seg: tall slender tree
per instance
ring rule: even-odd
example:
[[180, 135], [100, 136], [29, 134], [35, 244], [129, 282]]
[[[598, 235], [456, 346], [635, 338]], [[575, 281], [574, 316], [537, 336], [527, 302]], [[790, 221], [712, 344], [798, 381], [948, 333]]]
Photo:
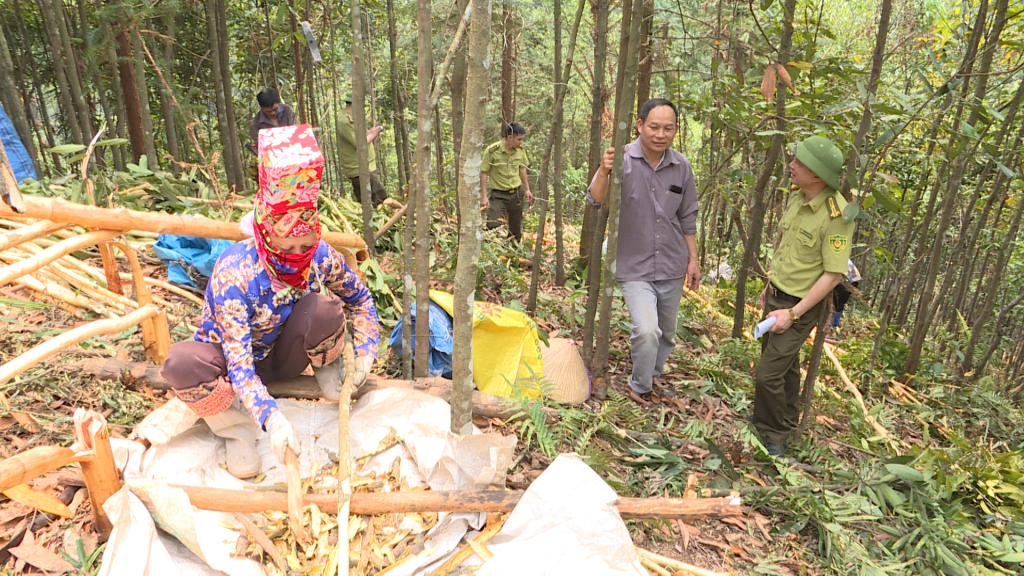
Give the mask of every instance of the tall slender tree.
[[428, 373], [429, 331], [429, 299], [431, 236], [430, 195], [430, 172], [431, 120], [432, 108], [430, 100], [431, 84], [432, 38], [431, 0], [417, 0], [418, 55], [417, 60], [418, 87], [417, 92], [418, 107], [415, 174], [416, 206], [415, 276], [418, 336], [415, 343], [415, 377], [426, 377]]
[[487, 81], [490, 71], [491, 0], [474, 0], [468, 46], [468, 66], [466, 82], [466, 113], [463, 136], [458, 196], [460, 211], [458, 260], [456, 269], [454, 294], [453, 375], [451, 404], [452, 410], [451, 429], [455, 434], [472, 435], [472, 392], [473, 388], [472, 349], [473, 315], [482, 231], [482, 216], [478, 208], [482, 154], [484, 143], [488, 98]]
[[37, 149], [31, 131], [26, 109], [15, 83], [14, 67], [8, 47], [8, 43], [2, 28], [0, 26], [0, 97], [20, 139], [25, 147], [32, 161], [37, 174], [42, 174], [39, 162]]
[[360, 0], [349, 0], [353, 37], [352, 46], [352, 78], [353, 124], [355, 135], [363, 225], [363, 236], [368, 248], [372, 253], [375, 241], [372, 219], [373, 205], [371, 195], [368, 144], [366, 140], [367, 129], [365, 109], [366, 94], [365, 73], [365, 58]]

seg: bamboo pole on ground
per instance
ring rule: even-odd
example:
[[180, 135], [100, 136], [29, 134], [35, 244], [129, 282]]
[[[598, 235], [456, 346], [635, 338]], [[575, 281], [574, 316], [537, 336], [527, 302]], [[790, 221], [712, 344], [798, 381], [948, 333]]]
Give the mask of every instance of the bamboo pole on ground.
[[120, 318], [97, 320], [68, 331], [36, 346], [0, 366], [0, 384], [4, 383], [21, 373], [55, 355], [59, 352], [94, 336], [117, 333], [141, 323], [145, 320], [157, 316], [161, 311], [153, 305], [147, 305]]
[[665, 557], [646, 550], [639, 547], [634, 547], [641, 559], [646, 559], [660, 566], [668, 567], [673, 569], [675, 573], [681, 572], [696, 576], [730, 576], [734, 572], [717, 572], [691, 565], [675, 559]]
[[[146, 358], [158, 365], [162, 365], [166, 359], [170, 346], [170, 334], [166, 314], [163, 310], [159, 310], [158, 314], [141, 322], [142, 335]], [[132, 271], [132, 280], [134, 285], [136, 299], [141, 307], [152, 303], [152, 295], [144, 280], [145, 277], [135, 251], [124, 242], [109, 242], [110, 247], [119, 247], [129, 261]]]
[[[201, 307], [203, 304], [203, 300], [195, 295], [181, 288], [167, 282], [154, 278], [146, 277], [145, 282], [148, 286], [159, 288], [187, 299]], [[102, 270], [72, 257], [65, 257], [62, 262], [78, 269], [83, 272], [101, 280], [106, 279]], [[131, 275], [127, 273], [119, 273], [121, 279], [131, 280]]]
[[66, 447], [44, 446], [33, 448], [0, 461], [0, 492], [29, 481], [40, 475], [78, 461], [78, 455], [72, 450]]
[[111, 239], [121, 233], [115, 230], [97, 230], [59, 242], [37, 254], [18, 263], [0, 270], [0, 287], [23, 275], [34, 271], [70, 253], [99, 243]]
[[[62, 199], [25, 196], [25, 214], [17, 214], [5, 205], [0, 205], [0, 216], [8, 218], [36, 218], [94, 228], [115, 228], [122, 231], [130, 230], [240, 241], [249, 237], [241, 231], [238, 223], [217, 221], [201, 216], [189, 217], [159, 213], [151, 213], [131, 210], [124, 208], [108, 209], [74, 203]], [[366, 249], [365, 243], [359, 235], [330, 232], [324, 232], [321, 237], [335, 248], [347, 248], [357, 252]]]
[[22, 228], [11, 230], [0, 234], [0, 251], [17, 245], [23, 242], [29, 241], [52, 234], [67, 227], [65, 223], [56, 223], [44, 220], [40, 220]]
[[457, 567], [476, 551], [477, 547], [483, 547], [493, 537], [500, 531], [504, 524], [504, 519], [487, 527], [465, 545], [453, 556], [447, 561], [436, 569], [431, 572], [429, 576], [446, 576], [449, 572]]
[[858, 388], [852, 382], [841, 364], [835, 354], [832, 346], [826, 343], [824, 349], [825, 353], [833, 364], [840, 378], [844, 384], [848, 392], [852, 395], [864, 414], [864, 419], [874, 430], [878, 435], [886, 439], [886, 440], [897, 454], [901, 453], [897, 442], [889, 431], [879, 423], [875, 417], [870, 413]]

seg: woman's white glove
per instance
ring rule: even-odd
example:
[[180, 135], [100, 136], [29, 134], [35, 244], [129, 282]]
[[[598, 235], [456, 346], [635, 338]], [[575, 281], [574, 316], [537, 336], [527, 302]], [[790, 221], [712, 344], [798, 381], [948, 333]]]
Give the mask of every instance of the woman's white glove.
[[301, 452], [301, 447], [296, 433], [292, 425], [279, 409], [271, 415], [265, 422], [265, 428], [270, 436], [271, 444], [271, 450], [278, 459], [280, 463], [285, 464], [285, 454], [286, 448], [290, 447], [298, 456]]
[[374, 359], [371, 355], [358, 356], [354, 361], [355, 371], [353, 375], [353, 386], [357, 388], [364, 383], [366, 379], [371, 372], [374, 363]]

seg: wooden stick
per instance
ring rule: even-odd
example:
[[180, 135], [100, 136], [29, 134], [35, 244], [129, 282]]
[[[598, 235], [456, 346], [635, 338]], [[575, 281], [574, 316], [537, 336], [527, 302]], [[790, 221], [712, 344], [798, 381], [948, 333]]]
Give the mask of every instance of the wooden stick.
[[52, 234], [58, 230], [64, 229], [67, 225], [63, 223], [56, 223], [44, 220], [42, 220], [21, 228], [13, 230], [0, 234], [0, 251], [17, 245], [23, 242], [29, 241]]
[[830, 344], [826, 343], [824, 349], [825, 353], [833, 364], [840, 378], [863, 412], [865, 421], [872, 427], [879, 436], [886, 438], [894, 449], [899, 452], [898, 447], [891, 434], [887, 429], [879, 424], [873, 415], [871, 415], [858, 388], [851, 381], [835, 354]]
[[68, 448], [52, 446], [43, 446], [34, 448], [0, 461], [0, 492], [24, 483], [40, 475], [78, 461], [78, 457], [74, 451]]
[[287, 573], [287, 565], [285, 559], [276, 546], [265, 533], [243, 514], [235, 512], [234, 517], [243, 527], [246, 531], [265, 552], [270, 555], [273, 561], [284, 575]]
[[661, 566], [672, 568], [677, 571], [681, 571], [698, 576], [729, 576], [734, 572], [718, 572], [712, 571], [695, 566], [670, 558], [665, 557], [646, 550], [639, 547], [634, 547], [641, 559], [645, 558]]
[[31, 275], [27, 275], [15, 280], [15, 284], [58, 300], [62, 301], [75, 309], [84, 308], [91, 310], [96, 313], [105, 316], [112, 316], [112, 313], [96, 303], [88, 299], [73, 292], [51, 280], [40, 280]]
[[504, 524], [504, 519], [487, 527], [468, 543], [460, 548], [458, 552], [438, 568], [431, 572], [429, 576], [446, 576], [449, 572], [457, 567], [469, 557], [475, 550], [472, 544], [483, 545], [499, 532]]
[[8, 362], [0, 366], [0, 384], [4, 383], [15, 376], [53, 356], [59, 352], [67, 348], [97, 335], [117, 333], [136, 325], [149, 318], [155, 317], [161, 311], [152, 305], [143, 307], [120, 318], [94, 321], [59, 335], [30, 349]]
[[107, 289], [111, 292], [119, 295], [123, 295], [124, 291], [114, 255], [110, 243], [105, 242], [98, 245], [106, 281]]
[[107, 422], [101, 414], [78, 408], [73, 417], [76, 443], [73, 448], [81, 454], [91, 456], [80, 463], [90, 499], [95, 525], [103, 534], [109, 535], [112, 525], [103, 507], [106, 500], [121, 488], [120, 475], [114, 459], [110, 443]]
[[[162, 365], [166, 359], [170, 346], [170, 334], [166, 315], [161, 309], [158, 314], [141, 322], [142, 336], [146, 358], [158, 365]], [[110, 242], [109, 245], [119, 247], [128, 259], [132, 270], [132, 278], [135, 289], [136, 298], [140, 306], [151, 304], [152, 300], [151, 292], [145, 282], [141, 266], [134, 250], [126, 244], [121, 242]]]
[[408, 208], [408, 203], [400, 208], [396, 213], [392, 215], [389, 219], [375, 234], [375, 240], [380, 239], [389, 229], [395, 225], [402, 216], [404, 216]]
[[[203, 306], [203, 300], [195, 295], [179, 287], [159, 279], [148, 277], [145, 278], [145, 283], [150, 286], [162, 289], [187, 299], [200, 306]], [[78, 269], [81, 271], [101, 280], [105, 278], [101, 270], [72, 257], [65, 257], [62, 262]], [[125, 273], [118, 273], [122, 279], [131, 279], [131, 274]]]
[[120, 234], [116, 230], [97, 230], [66, 240], [62, 241], [23, 261], [0, 270], [0, 286], [8, 283], [18, 277], [36, 270], [70, 253], [112, 238]]
[[669, 572], [662, 567], [646, 557], [640, 556], [640, 562], [647, 568], [653, 571], [660, 576], [672, 576], [672, 573]]
[[[369, 515], [393, 513], [460, 512], [476, 512], [503, 513], [512, 511], [522, 496], [523, 491], [505, 491], [470, 490], [466, 491], [418, 491], [383, 493], [352, 493], [350, 510], [352, 514]], [[640, 499], [621, 498], [614, 504], [624, 519], [675, 519], [690, 520], [739, 516], [744, 513], [737, 497], [689, 499], [667, 498]], [[287, 495], [283, 493], [175, 485], [186, 492], [192, 504], [200, 509], [234, 512], [258, 513], [272, 510], [287, 511]], [[322, 511], [334, 514], [338, 512], [338, 499], [337, 495], [303, 494], [303, 505], [316, 504]]]
[[293, 449], [286, 446], [285, 456], [287, 481], [288, 490], [287, 495], [289, 526], [297, 541], [304, 543], [308, 541], [309, 536], [303, 525], [303, 494], [298, 458]]
[[[339, 400], [338, 424], [339, 428], [339, 471], [338, 508], [339, 544], [343, 530], [345, 534], [345, 545], [336, 556], [338, 563], [336, 574], [348, 576], [350, 572], [350, 565], [348, 561], [348, 552], [351, 543], [348, 528], [352, 495], [351, 476], [351, 452], [349, 432], [350, 426], [350, 408], [355, 370], [353, 345], [350, 334], [346, 334], [343, 346], [342, 358], [336, 361], [344, 361], [345, 375]], [[341, 568], [344, 563], [344, 572]]]
[[[9, 218], [37, 218], [95, 228], [108, 228], [120, 230], [134, 230], [178, 235], [225, 239], [237, 241], [249, 238], [240, 229], [238, 223], [217, 221], [201, 216], [190, 217], [130, 210], [125, 208], [106, 209], [69, 202], [62, 199], [25, 196], [25, 214], [19, 215], [6, 206], [0, 205], [0, 215]], [[355, 234], [346, 234], [324, 231], [322, 238], [335, 248], [366, 249], [365, 243], [361, 237]]]

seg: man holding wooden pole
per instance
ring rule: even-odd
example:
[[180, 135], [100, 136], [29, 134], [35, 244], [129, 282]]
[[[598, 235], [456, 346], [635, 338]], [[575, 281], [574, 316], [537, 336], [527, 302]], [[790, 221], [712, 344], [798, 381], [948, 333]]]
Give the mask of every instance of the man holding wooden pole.
[[378, 326], [374, 303], [366, 286], [333, 248], [321, 239], [317, 201], [324, 161], [309, 125], [265, 129], [260, 132], [260, 183], [251, 222], [255, 237], [232, 246], [220, 256], [206, 290], [202, 321], [193, 339], [173, 345], [161, 373], [195, 414], [203, 418], [215, 434], [226, 440], [228, 472], [243, 479], [258, 474], [262, 466], [254, 445], [259, 425], [269, 433], [273, 453], [284, 463], [288, 447], [298, 454], [301, 446], [293, 428], [266, 389], [264, 381], [279, 381], [297, 377], [310, 363], [324, 398], [338, 400], [344, 376], [344, 365], [340, 355], [346, 330], [346, 311], [351, 317], [356, 357], [354, 385], [362, 384], [371, 369], [378, 350]]
[[[684, 287], [696, 290], [702, 277], [697, 263], [696, 224], [698, 202], [692, 168], [685, 156], [671, 148], [678, 129], [678, 110], [669, 100], [655, 98], [642, 105], [636, 127], [640, 137], [626, 145], [623, 160], [618, 242], [614, 268], [632, 321], [631, 348], [633, 368], [629, 383], [629, 396], [642, 405], [653, 400], [652, 391], [674, 346], [679, 305]], [[608, 147], [588, 192], [588, 203], [599, 204], [606, 202], [616, 149]]]

